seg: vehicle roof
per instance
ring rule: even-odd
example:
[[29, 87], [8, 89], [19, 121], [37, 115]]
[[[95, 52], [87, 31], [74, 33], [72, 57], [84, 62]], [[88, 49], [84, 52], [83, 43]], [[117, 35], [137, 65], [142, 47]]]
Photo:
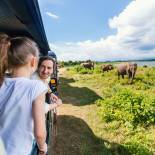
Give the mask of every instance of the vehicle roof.
[[48, 51], [48, 56], [51, 56], [53, 58], [57, 59], [57, 58], [56, 54], [52, 51]]
[[42, 20], [39, 7], [38, 2], [37, 0], [0, 0], [0, 31], [3, 32], [4, 32], [11, 36], [27, 36], [35, 40], [39, 46], [42, 54], [45, 55], [47, 55], [49, 50], [50, 50], [46, 36]]

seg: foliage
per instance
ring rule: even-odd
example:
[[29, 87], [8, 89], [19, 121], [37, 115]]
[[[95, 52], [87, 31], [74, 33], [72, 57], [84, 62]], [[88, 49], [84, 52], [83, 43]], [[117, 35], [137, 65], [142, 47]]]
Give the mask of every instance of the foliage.
[[79, 61], [74, 61], [71, 60], [67, 61], [60, 61], [57, 63], [64, 67], [73, 66], [80, 65], [82, 63], [86, 62], [90, 62], [92, 60]]
[[76, 73], [83, 74], [92, 74], [93, 72], [94, 71], [86, 68], [81, 67], [83, 66], [78, 65], [73, 68], [73, 69]]
[[[96, 124], [94, 130], [98, 132], [94, 134], [101, 135], [102, 139], [107, 139], [112, 142], [120, 144], [121, 149], [125, 148], [126, 152], [124, 154], [139, 155], [152, 155], [155, 151], [155, 144], [154, 140], [155, 138], [154, 134], [155, 130], [155, 95], [155, 68], [151, 67], [144, 68], [138, 66], [137, 72], [134, 80], [132, 84], [128, 83], [128, 79], [126, 75], [124, 79], [118, 80], [117, 73], [116, 69], [108, 72], [102, 72], [100, 66], [103, 64], [99, 63], [95, 65], [95, 70], [84, 69], [79, 64], [70, 68], [69, 73], [71, 73], [69, 76], [74, 78], [78, 86], [82, 87], [86, 87], [92, 90], [101, 96], [103, 98], [96, 101], [98, 113], [97, 113], [94, 108], [92, 114], [94, 115], [95, 111], [100, 117], [102, 122]], [[115, 149], [111, 151], [115, 154], [120, 149], [115, 150]], [[92, 122], [94, 123], [96, 121], [97, 115]], [[120, 155], [123, 155], [121, 152]], [[87, 96], [87, 94], [84, 95]]]
[[58, 64], [64, 67], [72, 66], [79, 65], [80, 65], [82, 61], [73, 61], [69, 60], [71, 61], [59, 61]]
[[141, 125], [149, 125], [155, 122], [155, 99], [154, 95], [147, 94], [142, 92], [140, 93], [133, 92], [133, 90], [131, 89], [120, 89], [122, 90], [117, 90], [117, 92], [112, 97], [101, 100], [98, 100], [98, 105], [102, 106], [101, 107], [100, 114], [104, 120], [108, 121], [107, 122], [115, 120], [117, 120], [121, 121], [126, 124], [130, 124], [134, 126]]
[[91, 74], [95, 73], [98, 74], [102, 73], [101, 67], [100, 66], [96, 66], [94, 70], [92, 69], [84, 68], [83, 66], [77, 65], [73, 67], [72, 70], [76, 72], [78, 74]]
[[125, 148], [125, 149], [129, 150], [129, 153], [132, 155], [136, 154], [141, 155], [153, 155], [153, 153], [146, 148], [143, 144], [135, 142], [129, 142], [123, 145]]

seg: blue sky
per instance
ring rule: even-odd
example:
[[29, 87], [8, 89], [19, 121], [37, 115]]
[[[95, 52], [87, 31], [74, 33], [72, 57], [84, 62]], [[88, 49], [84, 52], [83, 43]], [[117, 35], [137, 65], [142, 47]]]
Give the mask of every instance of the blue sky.
[[97, 0], [93, 1], [87, 0], [39, 0], [39, 3], [46, 33], [51, 49], [54, 50], [57, 55], [59, 60], [85, 60], [89, 59], [101, 61], [112, 60], [142, 59], [147, 58], [154, 57], [155, 51], [155, 43], [152, 41], [155, 41], [155, 34], [154, 30], [155, 22], [155, 16], [153, 10], [155, 10], [155, 0], [142, 1], [140, 0]]

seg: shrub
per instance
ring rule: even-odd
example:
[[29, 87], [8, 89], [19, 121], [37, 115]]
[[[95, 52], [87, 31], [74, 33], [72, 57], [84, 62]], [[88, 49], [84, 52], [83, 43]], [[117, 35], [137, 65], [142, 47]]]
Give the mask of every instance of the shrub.
[[101, 68], [101, 66], [95, 66], [94, 70], [94, 74], [95, 73], [99, 74], [103, 72]]
[[82, 74], [92, 74], [93, 72], [94, 71], [86, 68], [81, 67], [83, 66], [76, 65], [78, 66], [74, 67], [74, 69], [77, 73]]
[[117, 120], [122, 122], [126, 124], [130, 124], [134, 126], [135, 127], [138, 125], [149, 125], [155, 122], [155, 98], [153, 95], [144, 93], [138, 93], [131, 91], [133, 90], [128, 88], [124, 89], [123, 89], [116, 91], [116, 93], [111, 97], [103, 99], [101, 99], [97, 101], [98, 105], [100, 105], [100, 114], [103, 119], [108, 122], [110, 121]]
[[146, 147], [142, 144], [137, 142], [130, 142], [125, 144], [124, 145], [125, 149], [129, 150], [129, 154], [136, 155], [153, 155], [153, 153]]

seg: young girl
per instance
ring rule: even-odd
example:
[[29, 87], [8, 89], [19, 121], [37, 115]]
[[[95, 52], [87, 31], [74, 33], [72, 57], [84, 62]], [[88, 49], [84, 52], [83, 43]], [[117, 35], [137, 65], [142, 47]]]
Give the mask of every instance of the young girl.
[[[29, 79], [32, 73], [36, 70], [39, 51], [37, 46], [35, 42], [25, 37], [10, 38], [5, 34], [0, 34], [0, 136], [3, 140], [6, 153], [6, 155], [30, 155], [33, 143], [35, 137], [39, 149], [44, 155], [47, 150], [47, 146], [45, 142], [46, 137], [45, 116], [45, 112], [44, 105], [45, 95], [47, 88], [41, 81], [35, 80], [31, 80]], [[8, 69], [10, 69], [12, 73], [12, 77], [11, 78], [3, 76]]]

